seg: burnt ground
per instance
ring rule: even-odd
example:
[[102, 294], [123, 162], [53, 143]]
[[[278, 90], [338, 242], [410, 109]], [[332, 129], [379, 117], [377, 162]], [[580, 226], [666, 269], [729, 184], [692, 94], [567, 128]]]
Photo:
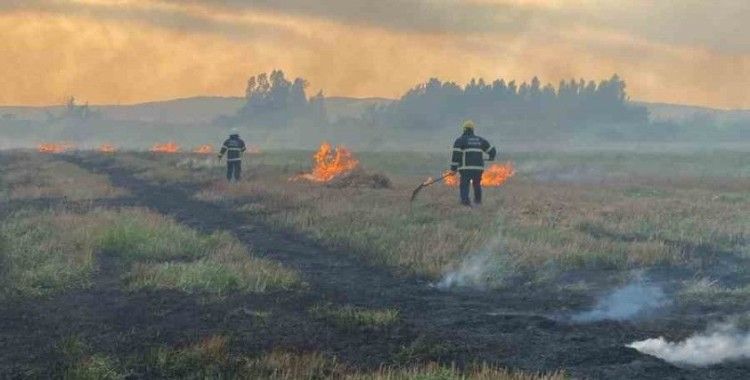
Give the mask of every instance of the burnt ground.
[[[253, 354], [277, 349], [302, 352], [317, 351], [336, 357], [342, 362], [361, 368], [376, 368], [382, 364], [407, 364], [430, 360], [461, 365], [482, 361], [525, 371], [552, 371], [560, 369], [577, 378], [748, 378], [750, 362], [727, 363], [706, 368], [679, 368], [624, 346], [633, 341], [653, 337], [681, 338], [704, 329], [708, 320], [677, 311], [645, 320], [621, 322], [607, 321], [588, 324], [571, 324], [554, 316], [562, 310], [585, 307], [591, 302], [552, 290], [523, 287], [509, 291], [441, 291], [430, 286], [427, 280], [368, 265], [350, 255], [322, 246], [294, 232], [274, 230], [226, 205], [218, 205], [195, 200], [196, 184], [154, 184], [136, 178], [131, 171], [114, 166], [108, 159], [67, 155], [68, 160], [88, 170], [108, 174], [113, 185], [126, 189], [133, 195], [113, 202], [110, 206], [142, 206], [164, 213], [202, 232], [230, 231], [260, 255], [299, 271], [307, 285], [303, 290], [251, 295], [237, 295], [218, 300], [176, 292], [131, 292], [121, 289], [116, 264], [103, 259], [93, 287], [39, 300], [12, 300], [0, 305], [0, 378], [34, 375], [44, 376], [65, 365], [55, 346], [63, 339], [73, 335], [90, 344], [94, 351], [122, 358], [139, 358], [152, 347], [184, 345], [217, 333], [229, 337], [232, 351]], [[383, 329], [344, 329], [310, 316], [307, 309], [321, 303], [378, 308], [398, 308], [402, 320], [395, 326]], [[10, 207], [0, 207], [0, 217], [7, 217]], [[133, 377], [149, 377], [136, 367]], [[51, 200], [35, 206], [48, 207], [56, 202]], [[256, 312], [271, 313], [261, 319]]]

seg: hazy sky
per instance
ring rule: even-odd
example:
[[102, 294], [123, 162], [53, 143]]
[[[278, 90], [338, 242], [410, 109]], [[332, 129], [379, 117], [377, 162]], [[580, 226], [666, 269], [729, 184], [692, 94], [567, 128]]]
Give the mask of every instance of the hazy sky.
[[750, 0], [328, 0], [0, 0], [0, 104], [59, 104], [69, 94], [92, 103], [126, 103], [202, 95], [242, 96], [248, 76], [281, 67], [288, 75], [308, 78], [311, 92], [323, 89], [327, 95], [399, 97], [409, 87], [433, 77], [462, 82], [474, 77], [528, 80], [536, 74], [546, 83], [572, 78], [602, 79], [618, 72], [627, 82], [632, 99], [706, 105], [727, 108], [750, 107]]

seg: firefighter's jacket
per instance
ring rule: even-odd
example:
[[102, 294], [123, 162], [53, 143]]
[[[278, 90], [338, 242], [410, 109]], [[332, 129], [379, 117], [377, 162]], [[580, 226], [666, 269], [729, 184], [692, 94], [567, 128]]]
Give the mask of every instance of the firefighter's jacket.
[[453, 147], [451, 165], [451, 170], [484, 170], [484, 154], [487, 153], [490, 160], [494, 160], [497, 153], [496, 148], [483, 138], [475, 135], [470, 130], [461, 135], [455, 142]]
[[245, 152], [246, 148], [244, 141], [236, 135], [231, 135], [228, 139], [224, 141], [219, 154], [219, 157], [222, 157], [225, 153], [227, 156], [227, 162], [241, 161], [241, 155]]

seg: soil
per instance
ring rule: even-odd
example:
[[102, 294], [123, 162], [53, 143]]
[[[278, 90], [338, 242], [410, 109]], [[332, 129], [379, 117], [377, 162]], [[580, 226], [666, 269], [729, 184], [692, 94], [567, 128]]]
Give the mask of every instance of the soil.
[[[592, 301], [553, 290], [522, 287], [508, 291], [441, 290], [432, 286], [428, 280], [369, 265], [350, 255], [320, 245], [292, 231], [277, 231], [245, 214], [234, 211], [230, 205], [218, 205], [194, 199], [198, 185], [166, 183], [157, 185], [138, 179], [129, 170], [117, 167], [105, 156], [68, 156], [64, 158], [92, 172], [108, 174], [113, 185], [129, 190], [131, 197], [118, 200], [117, 206], [142, 206], [164, 213], [200, 231], [229, 230], [256, 253], [299, 271], [308, 286], [302, 290], [249, 295], [233, 295], [220, 300], [177, 292], [131, 292], [121, 289], [117, 265], [102, 258], [93, 287], [43, 299], [6, 301], [0, 304], [0, 378], [46, 377], [63, 364], [55, 345], [62, 339], [73, 335], [90, 344], [95, 352], [121, 357], [139, 357], [151, 347], [184, 345], [215, 333], [229, 337], [232, 351], [253, 354], [276, 349], [307, 352], [316, 351], [337, 357], [340, 361], [360, 368], [376, 368], [382, 364], [401, 364], [435, 360], [460, 366], [478, 362], [486, 362], [526, 371], [541, 372], [560, 370], [576, 378], [732, 379], [749, 377], [750, 361], [727, 363], [705, 368], [679, 368], [624, 346], [632, 341], [661, 336], [675, 340], [703, 330], [708, 322], [701, 316], [674, 311], [645, 320], [620, 322], [606, 321], [588, 324], [568, 323], [556, 317], [561, 311], [587, 307]], [[310, 316], [307, 309], [321, 303], [398, 309], [402, 320], [395, 326], [379, 330], [342, 328]], [[10, 206], [0, 207], [0, 218], [7, 217]], [[255, 312], [270, 312], [268, 318], [258, 318]], [[136, 368], [133, 377], [147, 377]]]

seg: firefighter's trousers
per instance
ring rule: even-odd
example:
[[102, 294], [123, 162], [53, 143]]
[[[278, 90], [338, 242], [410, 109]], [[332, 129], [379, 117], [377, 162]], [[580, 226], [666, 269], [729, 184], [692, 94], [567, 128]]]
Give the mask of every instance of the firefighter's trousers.
[[470, 183], [474, 191], [474, 201], [476, 204], [480, 204], [482, 200], [482, 191], [481, 180], [483, 172], [482, 170], [460, 170], [460, 181], [459, 186], [461, 203], [465, 205], [469, 205], [471, 204], [469, 196], [470, 188]]
[[236, 182], [240, 180], [241, 172], [241, 161], [239, 160], [236, 160], [232, 161], [227, 161], [227, 172], [226, 176], [228, 181], [232, 181], [233, 178]]

